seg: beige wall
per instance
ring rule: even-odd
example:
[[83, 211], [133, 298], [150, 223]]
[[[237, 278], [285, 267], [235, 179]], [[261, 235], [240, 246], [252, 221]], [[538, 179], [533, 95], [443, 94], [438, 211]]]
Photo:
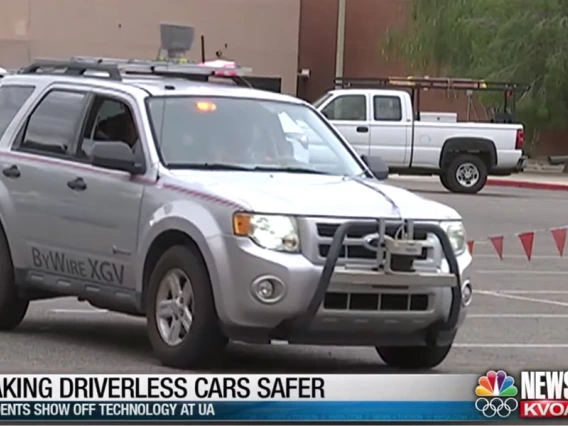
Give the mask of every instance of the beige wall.
[[160, 42], [159, 24], [163, 22], [190, 25], [196, 27], [196, 39], [189, 59], [199, 60], [201, 52], [199, 38], [201, 34], [205, 35], [206, 52], [209, 60], [213, 58], [216, 50], [221, 49], [227, 44], [226, 56], [244, 66], [252, 67], [255, 75], [283, 77], [283, 92], [295, 94], [298, 57], [298, 46], [300, 11], [300, 0], [2, 0], [0, 18], [0, 66], [11, 67], [24, 65], [35, 57], [83, 55], [142, 58], [156, 58]]

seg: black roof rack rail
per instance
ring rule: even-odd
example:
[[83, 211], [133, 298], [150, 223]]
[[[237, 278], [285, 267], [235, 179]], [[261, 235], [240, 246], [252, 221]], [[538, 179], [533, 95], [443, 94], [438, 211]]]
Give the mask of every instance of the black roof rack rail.
[[31, 64], [19, 70], [19, 74], [59, 74], [79, 76], [84, 75], [87, 71], [102, 72], [107, 72], [110, 79], [119, 81], [122, 80], [121, 74], [117, 67], [111, 64], [95, 63], [89, 63], [89, 64], [71, 60], [42, 59], [38, 59]]
[[[55, 74], [62, 75], [83, 76], [87, 73], [88, 77], [106, 78], [117, 81], [122, 81], [124, 75], [144, 75], [165, 76], [192, 80], [207, 81], [209, 77], [226, 77], [236, 80], [244, 80], [243, 76], [249, 74], [252, 70], [248, 68], [238, 67], [221, 67], [198, 63], [165, 61], [139, 60], [91, 57], [73, 57], [66, 60], [45, 58], [38, 59], [28, 66], [21, 69], [19, 74]], [[96, 73], [104, 73], [103, 76]]]
[[479, 91], [527, 92], [530, 88], [530, 85], [521, 83], [503, 82], [458, 78], [444, 78], [414, 77], [410, 76], [408, 77], [392, 77], [370, 78], [351, 78], [345, 77], [339, 78], [335, 78], [334, 83], [336, 88], [382, 88], [415, 89], [466, 90]]

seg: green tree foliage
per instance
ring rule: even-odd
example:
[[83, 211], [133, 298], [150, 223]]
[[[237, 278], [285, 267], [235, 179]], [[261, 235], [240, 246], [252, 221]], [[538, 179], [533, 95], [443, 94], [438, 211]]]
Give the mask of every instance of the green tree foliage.
[[[531, 90], [520, 98], [518, 105], [518, 116], [537, 137], [539, 130], [555, 127], [566, 127], [568, 116], [568, 0], [411, 0], [412, 9], [410, 26], [403, 31], [389, 31], [384, 44], [383, 54], [401, 56], [417, 70], [444, 70], [445, 76], [478, 78], [483, 79], [527, 83], [531, 85]], [[485, 103], [491, 98], [482, 98]]]

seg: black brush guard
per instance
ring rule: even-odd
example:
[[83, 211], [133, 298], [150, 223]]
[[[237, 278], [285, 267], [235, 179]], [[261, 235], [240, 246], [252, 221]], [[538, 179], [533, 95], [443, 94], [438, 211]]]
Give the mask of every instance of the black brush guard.
[[[317, 288], [311, 299], [305, 312], [295, 317], [283, 321], [273, 332], [274, 337], [280, 336], [284, 339], [295, 330], [304, 330], [308, 328], [323, 302], [331, 281], [345, 239], [349, 231], [355, 227], [369, 224], [369, 221], [349, 221], [341, 224], [335, 232], [323, 269]], [[441, 321], [432, 325], [426, 330], [427, 342], [435, 344], [441, 334], [454, 332], [458, 324], [462, 298], [460, 273], [458, 263], [447, 234], [440, 226], [432, 224], [416, 223], [412, 221], [405, 221], [404, 225], [411, 240], [414, 230], [435, 235], [440, 242], [444, 254], [449, 266], [449, 272], [456, 277], [456, 285], [451, 288], [452, 298], [450, 312], [446, 321]], [[379, 246], [384, 242], [385, 234], [385, 220], [380, 218], [376, 222], [379, 233]]]

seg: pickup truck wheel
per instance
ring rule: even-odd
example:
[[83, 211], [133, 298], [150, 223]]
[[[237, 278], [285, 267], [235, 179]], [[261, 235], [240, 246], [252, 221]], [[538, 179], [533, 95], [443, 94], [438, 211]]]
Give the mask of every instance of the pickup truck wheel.
[[488, 175], [487, 166], [480, 157], [469, 154], [461, 154], [451, 161], [446, 171], [446, 178], [450, 191], [457, 193], [475, 194], [481, 190], [486, 184]]
[[388, 366], [400, 369], [408, 370], [423, 369], [430, 369], [435, 367], [442, 363], [450, 352], [451, 345], [445, 346], [422, 346], [400, 347], [377, 347], [376, 349], [380, 357]]
[[0, 230], [0, 331], [8, 331], [14, 329], [21, 323], [25, 316], [29, 305], [29, 301], [20, 297], [18, 294], [15, 282], [13, 266], [8, 245], [4, 236]]
[[174, 368], [186, 369], [204, 366], [214, 361], [222, 351], [227, 341], [220, 329], [215, 307], [209, 278], [206, 267], [202, 259], [195, 250], [184, 246], [175, 246], [166, 251], [157, 263], [150, 277], [147, 304], [147, 318], [149, 337], [154, 350], [163, 365]]

